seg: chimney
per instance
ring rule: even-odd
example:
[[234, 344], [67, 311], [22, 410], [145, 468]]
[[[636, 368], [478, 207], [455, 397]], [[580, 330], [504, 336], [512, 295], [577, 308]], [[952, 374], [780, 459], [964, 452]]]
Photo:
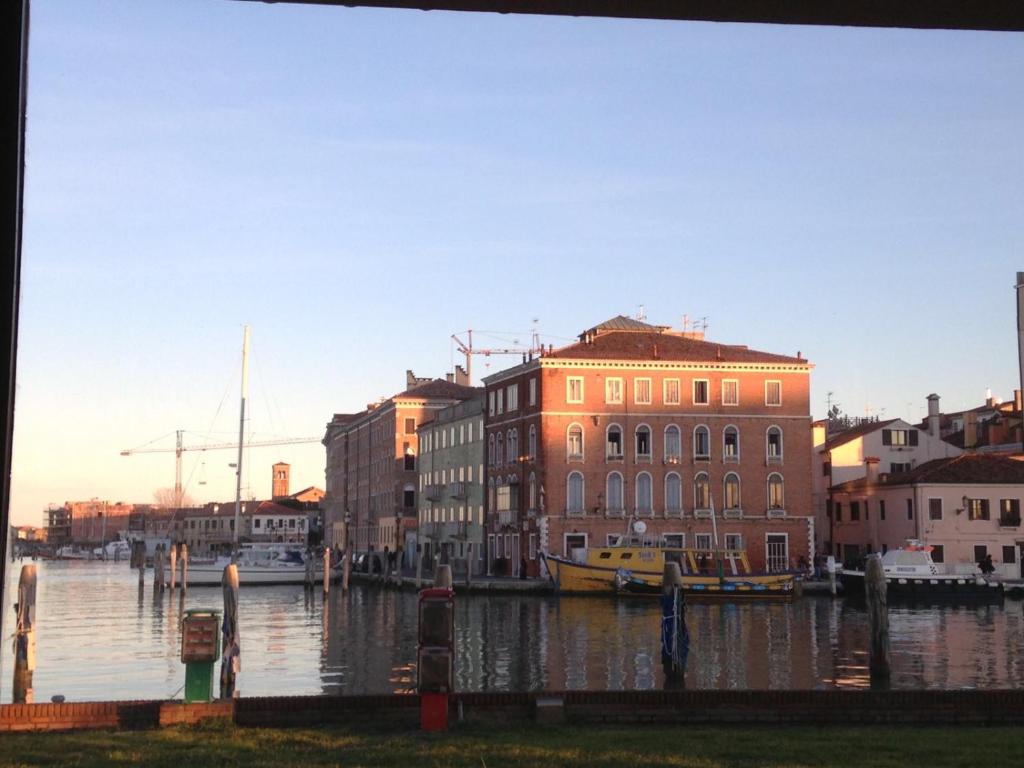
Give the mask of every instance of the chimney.
[[877, 457], [869, 456], [864, 459], [867, 482], [873, 485], [879, 483], [879, 475], [878, 470], [879, 458]]
[[456, 383], [465, 386], [470, 386], [470, 381], [469, 376], [465, 368], [460, 365], [456, 365], [454, 377]]
[[1022, 402], [1022, 389], [1014, 389], [1014, 411], [1020, 413], [1024, 407], [1024, 402]]
[[967, 411], [963, 414], [964, 420], [964, 447], [968, 449], [976, 447], [977, 441], [977, 413], [974, 411]]
[[928, 408], [928, 434], [936, 438], [940, 436], [940, 417], [939, 402], [940, 398], [937, 394], [933, 393], [927, 396]]
[[446, 373], [446, 382], [449, 383], [454, 383], [454, 379], [455, 377], [454, 373], [448, 372], [450, 373]]

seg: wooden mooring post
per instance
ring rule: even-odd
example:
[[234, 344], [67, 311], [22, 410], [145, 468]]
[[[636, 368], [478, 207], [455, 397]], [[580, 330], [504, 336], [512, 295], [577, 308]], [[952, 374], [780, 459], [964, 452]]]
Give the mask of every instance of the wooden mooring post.
[[890, 644], [887, 599], [887, 587], [884, 570], [880, 555], [874, 554], [867, 558], [865, 570], [865, 586], [870, 632], [870, 641], [869, 662], [872, 683], [886, 683], [891, 675], [890, 660]]
[[180, 588], [183, 593], [187, 591], [188, 581], [188, 547], [187, 543], [183, 542], [179, 545], [180, 551], [180, 564], [181, 568], [180, 583]]
[[240, 670], [240, 640], [238, 622], [239, 577], [236, 564], [225, 565], [222, 581], [224, 612], [222, 626], [222, 660], [220, 680], [220, 699], [233, 698], [236, 694], [235, 686], [237, 674]]
[[37, 574], [35, 565], [24, 565], [21, 570], [15, 607], [16, 617], [14, 652], [14, 660], [13, 703], [33, 703], [32, 679], [35, 665], [35, 630], [36, 586]]
[[164, 549], [163, 544], [158, 544], [156, 548], [154, 556], [154, 594], [162, 594], [165, 588], [164, 557]]
[[323, 593], [325, 596], [329, 593], [331, 577], [331, 551], [330, 547], [324, 547], [323, 558]]
[[304, 566], [304, 589], [308, 591], [313, 589], [315, 585], [315, 566], [314, 551], [312, 547], [307, 547], [305, 551]]
[[172, 593], [176, 588], [178, 547], [177, 543], [171, 543], [168, 555], [170, 572], [169, 589]]
[[668, 562], [664, 565], [661, 602], [662, 612], [661, 639], [661, 652], [666, 688], [682, 688], [685, 683], [685, 669], [688, 652], [688, 634], [685, 622], [685, 604], [682, 589], [682, 579], [679, 564], [674, 562]]
[[416, 564], [415, 587], [418, 592], [422, 587], [423, 550], [423, 546], [422, 542], [417, 542], [416, 555]]
[[836, 578], [837, 564], [834, 556], [829, 555], [826, 561], [826, 569], [828, 573], [830, 588], [830, 593], [833, 598], [837, 595], [837, 589]]
[[472, 574], [473, 556], [472, 558], [473, 547], [472, 542], [467, 542], [466, 547], [466, 554], [465, 563], [466, 567], [465, 578], [465, 584], [467, 589], [471, 587], [472, 579]]
[[347, 594], [349, 591], [349, 583], [351, 570], [352, 566], [353, 550], [351, 543], [346, 543], [345, 552], [343, 560], [342, 585], [342, 590], [343, 594]]

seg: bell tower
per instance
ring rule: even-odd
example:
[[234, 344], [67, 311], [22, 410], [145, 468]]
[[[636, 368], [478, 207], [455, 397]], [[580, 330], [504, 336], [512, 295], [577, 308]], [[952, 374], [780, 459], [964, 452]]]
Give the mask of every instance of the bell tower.
[[289, 496], [289, 483], [290, 465], [286, 463], [281, 462], [273, 464], [272, 487], [272, 498], [276, 499], [278, 498]]

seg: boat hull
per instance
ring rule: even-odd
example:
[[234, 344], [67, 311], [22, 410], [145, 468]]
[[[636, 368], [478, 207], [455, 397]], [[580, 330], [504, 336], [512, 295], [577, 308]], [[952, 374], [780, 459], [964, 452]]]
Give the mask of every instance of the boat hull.
[[[240, 586], [301, 585], [305, 583], [305, 568], [301, 566], [293, 567], [269, 567], [250, 565], [237, 565]], [[188, 587], [221, 586], [225, 565], [207, 564], [196, 565], [190, 564], [188, 571]], [[323, 567], [318, 567], [315, 572], [315, 579], [317, 584], [321, 583], [323, 576]], [[331, 574], [332, 581], [340, 577], [340, 569], [332, 569]]]
[[[550, 576], [557, 592], [574, 594], [591, 593], [630, 595], [659, 595], [662, 589], [662, 573], [653, 571], [627, 570], [620, 568], [598, 566], [549, 555], [545, 558]], [[687, 574], [682, 576], [682, 589], [688, 599], [729, 600], [752, 599], [771, 599], [784, 600], [792, 598], [795, 580], [790, 574], [723, 576]]]
[[[909, 602], [948, 601], [997, 602], [1004, 599], [1003, 583], [969, 575], [886, 575], [886, 592], [888, 600]], [[863, 594], [865, 590], [864, 572], [851, 570], [843, 570], [839, 575], [846, 594]]]

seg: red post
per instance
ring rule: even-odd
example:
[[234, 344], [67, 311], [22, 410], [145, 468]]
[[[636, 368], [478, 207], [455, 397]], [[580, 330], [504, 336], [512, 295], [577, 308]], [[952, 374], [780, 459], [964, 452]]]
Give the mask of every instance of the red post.
[[419, 594], [419, 644], [417, 658], [417, 686], [420, 696], [420, 717], [421, 731], [448, 731], [449, 696], [453, 688], [454, 674], [454, 591], [449, 587], [423, 589]]

